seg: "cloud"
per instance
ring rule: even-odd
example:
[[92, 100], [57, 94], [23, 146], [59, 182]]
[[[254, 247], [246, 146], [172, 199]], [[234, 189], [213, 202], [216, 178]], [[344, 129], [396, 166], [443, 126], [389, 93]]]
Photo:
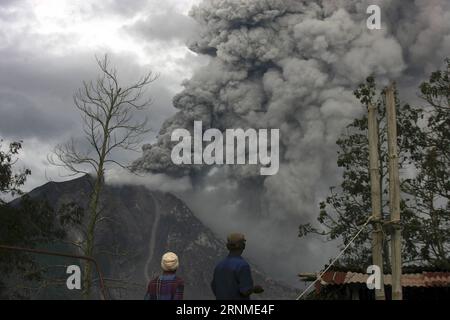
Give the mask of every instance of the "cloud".
[[149, 4], [152, 1], [144, 0], [130, 0], [126, 1], [118, 0], [105, 0], [107, 1], [95, 2], [94, 1], [94, 5], [98, 8], [94, 12], [98, 11], [103, 12], [101, 11], [105, 11], [108, 13], [118, 14], [126, 16], [133, 16], [140, 12], [144, 12], [148, 10]]
[[[183, 78], [189, 77], [192, 71], [203, 63], [196, 55], [188, 51], [183, 44], [162, 44], [148, 36], [128, 33], [124, 27], [144, 17], [149, 21], [154, 9], [158, 8], [158, 17], [168, 10], [181, 16], [181, 11], [191, 2], [132, 1], [125, 3], [116, 0], [75, 2], [67, 0], [24, 0], [20, 1], [1, 1], [0, 6], [0, 137], [9, 140], [25, 139], [26, 152], [23, 156], [25, 165], [33, 165], [33, 174], [26, 186], [27, 190], [51, 179], [60, 179], [57, 170], [49, 170], [48, 166], [34, 166], [34, 155], [41, 154], [44, 162], [46, 156], [56, 144], [81, 135], [81, 118], [74, 106], [72, 96], [85, 80], [95, 79], [98, 73], [94, 58], [108, 52], [113, 65], [117, 67], [121, 81], [125, 84], [130, 84], [149, 69], [161, 75], [151, 86], [148, 93], [154, 100], [148, 114], [151, 128], [157, 133], [164, 119], [173, 114], [172, 99], [175, 93], [180, 90]], [[132, 152], [119, 152], [113, 156], [126, 164], [139, 155]], [[154, 140], [155, 134], [151, 132], [146, 139], [149, 143]], [[158, 30], [154, 28], [152, 37], [158, 38]], [[172, 32], [176, 38], [176, 30], [172, 27]]]
[[[287, 237], [296, 238], [299, 223], [314, 221], [318, 211], [317, 203], [327, 195], [328, 187], [337, 184], [336, 146], [335, 142], [347, 124], [365, 110], [353, 95], [353, 90], [371, 74], [382, 84], [390, 80], [398, 80], [401, 95], [406, 81], [409, 88], [415, 88], [432, 68], [437, 68], [445, 56], [450, 34], [448, 15], [450, 11], [448, 1], [442, 0], [408, 2], [397, 0], [384, 1], [328, 0], [305, 1], [285, 0], [205, 0], [191, 10], [191, 15], [202, 29], [190, 44], [192, 50], [211, 59], [206, 67], [197, 69], [192, 78], [183, 83], [184, 89], [174, 97], [174, 105], [178, 112], [165, 121], [160, 131], [157, 142], [144, 147], [142, 157], [134, 162], [135, 170], [193, 177], [196, 188], [184, 198], [205, 221], [209, 221], [213, 229], [221, 231], [241, 227], [256, 238], [255, 248], [251, 249], [266, 266], [270, 264], [262, 253], [270, 249], [272, 261], [290, 254], [292, 264], [274, 262], [270, 268], [284, 274], [298, 272], [297, 268], [309, 266], [302, 259], [309, 252], [303, 247], [298, 249], [293, 245], [281, 253], [279, 247]], [[194, 120], [201, 120], [205, 129], [211, 127], [223, 130], [230, 128], [280, 128], [280, 169], [277, 175], [261, 178], [244, 165], [215, 168], [196, 166], [176, 166], [170, 160], [171, 147], [170, 134], [174, 129], [183, 128], [192, 130]], [[382, 30], [368, 30], [366, 8], [374, 2], [382, 7]], [[219, 169], [219, 178], [209, 173]], [[318, 263], [325, 263], [327, 257], [323, 257]], [[236, 186], [231, 192], [229, 186]]]
[[144, 186], [150, 190], [162, 191], [175, 193], [182, 192], [192, 189], [192, 185], [190, 180], [186, 177], [178, 178], [171, 177], [167, 175], [163, 174], [148, 174], [140, 176], [129, 172], [129, 171], [117, 169], [113, 169], [106, 172], [105, 177], [106, 183], [113, 185], [131, 185]]
[[[137, 179], [151, 188], [161, 187], [168, 191], [177, 191], [203, 220], [220, 234], [239, 228], [251, 235], [254, 242], [250, 253], [279, 273], [296, 273], [300, 264], [308, 268], [326, 262], [323, 247], [319, 242], [300, 242], [296, 236], [298, 224], [312, 219], [317, 213], [317, 203], [337, 180], [338, 173], [335, 162], [335, 141], [344, 126], [363, 110], [351, 93], [356, 85], [372, 72], [379, 79], [397, 79], [402, 97], [414, 98], [418, 82], [427, 74], [438, 67], [450, 49], [450, 3], [446, 0], [416, 0], [407, 2], [398, 0], [326, 0], [308, 1], [286, 0], [185, 0], [149, 1], [139, 0], [75, 1], [65, 0], [2, 0], [0, 7], [0, 135], [7, 139], [25, 138], [23, 163], [34, 170], [27, 188], [36, 186], [48, 179], [58, 179], [58, 170], [47, 165], [44, 158], [54, 145], [80, 133], [80, 118], [73, 106], [72, 95], [84, 80], [93, 79], [97, 73], [93, 56], [108, 52], [126, 84], [149, 69], [162, 74], [148, 92], [155, 100], [149, 115], [152, 127], [160, 134], [149, 134], [142, 156], [134, 163], [136, 167], [151, 173], [147, 178]], [[205, 127], [231, 128], [235, 127], [280, 128], [282, 164], [278, 175], [262, 179], [245, 166], [225, 167], [213, 174], [203, 167], [175, 167], [170, 164], [170, 132], [177, 127], [191, 128], [193, 120], [202, 120]], [[382, 31], [368, 31], [365, 26], [367, 4], [379, 4], [382, 8]], [[122, 152], [114, 156], [125, 163], [136, 158], [135, 153]], [[118, 174], [115, 179], [136, 183], [135, 179]], [[289, 255], [290, 270], [278, 262]], [[190, 11], [195, 24], [186, 14], [192, 4], [198, 4]], [[273, 256], [264, 255], [272, 247]], [[190, 51], [183, 44], [188, 40]]]
[[140, 19], [131, 26], [127, 26], [126, 30], [142, 39], [144, 41], [176, 42], [179, 41], [181, 45], [185, 45], [188, 40], [193, 37], [198, 30], [198, 26], [193, 19], [171, 9], [162, 13], [146, 16]]
[[46, 139], [55, 135], [62, 135], [76, 126], [72, 118], [61, 118], [55, 122], [53, 117], [49, 117], [49, 113], [43, 112], [27, 95], [10, 92], [3, 92], [0, 89], [0, 112], [2, 116], [0, 118], [0, 134], [4, 137], [10, 137], [18, 140], [36, 137]]

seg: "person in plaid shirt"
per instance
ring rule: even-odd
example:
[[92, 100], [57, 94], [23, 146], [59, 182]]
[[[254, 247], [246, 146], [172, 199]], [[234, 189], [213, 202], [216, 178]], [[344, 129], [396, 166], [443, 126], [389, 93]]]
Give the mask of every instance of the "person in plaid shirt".
[[183, 300], [184, 288], [184, 281], [180, 277], [176, 276], [176, 271], [179, 265], [177, 254], [169, 252], [164, 254], [161, 261], [161, 266], [163, 270], [163, 274], [151, 280], [148, 286], [147, 292], [144, 300]]

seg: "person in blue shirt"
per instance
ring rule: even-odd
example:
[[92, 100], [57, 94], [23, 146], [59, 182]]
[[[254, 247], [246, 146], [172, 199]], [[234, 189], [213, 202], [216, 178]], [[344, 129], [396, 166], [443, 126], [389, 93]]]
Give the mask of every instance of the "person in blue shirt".
[[215, 268], [213, 278], [211, 285], [212, 290], [217, 300], [249, 300], [252, 293], [260, 294], [264, 291], [262, 287], [258, 285], [254, 286], [250, 266], [242, 256], [246, 243], [245, 235], [238, 233], [231, 233], [227, 239], [227, 248], [229, 251], [229, 255], [223, 260], [219, 262]]

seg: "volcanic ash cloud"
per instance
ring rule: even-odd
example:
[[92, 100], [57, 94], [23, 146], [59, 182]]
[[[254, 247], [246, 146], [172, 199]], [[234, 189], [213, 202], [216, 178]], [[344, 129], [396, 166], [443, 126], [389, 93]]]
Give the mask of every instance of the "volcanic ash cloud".
[[[133, 163], [137, 171], [158, 172], [176, 176], [190, 176], [198, 187], [194, 194], [205, 203], [215, 201], [235, 201], [222, 207], [215, 203], [212, 207], [217, 209], [204, 214], [206, 220], [224, 232], [234, 226], [234, 219], [239, 219], [241, 204], [250, 201], [253, 205], [244, 210], [239, 226], [252, 226], [252, 216], [259, 218], [273, 236], [267, 236], [273, 244], [281, 241], [287, 235], [295, 241], [298, 223], [309, 221], [317, 214], [317, 200], [327, 193], [329, 185], [335, 184], [337, 175], [335, 142], [347, 123], [365, 111], [353, 96], [352, 91], [371, 74], [381, 81], [394, 80], [409, 72], [425, 72], [410, 67], [409, 63], [428, 57], [430, 62], [443, 59], [436, 53], [450, 47], [448, 8], [446, 1], [330, 1], [248, 0], [208, 0], [193, 8], [190, 14], [202, 28], [199, 37], [189, 44], [191, 50], [210, 57], [209, 64], [196, 72], [193, 77], [183, 83], [184, 90], [174, 97], [173, 104], [179, 111], [163, 123], [156, 144], [144, 146], [142, 157]], [[170, 155], [174, 143], [170, 139], [172, 131], [178, 128], [185, 128], [192, 131], [194, 120], [202, 121], [204, 129], [217, 128], [223, 131], [229, 128], [280, 128], [280, 169], [276, 175], [262, 178], [254, 165], [222, 166], [211, 171], [212, 167], [199, 165], [178, 166], [172, 163]], [[379, 4], [382, 9], [382, 30], [368, 30], [366, 26], [366, 9], [369, 4]], [[425, 36], [428, 31], [439, 43], [427, 49]], [[278, 229], [266, 221], [275, 222], [283, 226]], [[444, 32], [443, 36], [433, 33], [433, 29]], [[411, 22], [417, 17], [417, 29]], [[214, 192], [223, 196], [212, 196]], [[240, 190], [233, 193], [230, 189]]]

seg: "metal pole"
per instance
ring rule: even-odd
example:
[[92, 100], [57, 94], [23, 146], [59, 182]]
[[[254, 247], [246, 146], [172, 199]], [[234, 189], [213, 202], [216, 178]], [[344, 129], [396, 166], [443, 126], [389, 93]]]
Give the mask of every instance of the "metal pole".
[[397, 135], [397, 127], [395, 103], [394, 90], [394, 85], [392, 82], [386, 90], [386, 103], [388, 135], [389, 174], [389, 195], [390, 217], [390, 223], [392, 228], [391, 235], [391, 258], [392, 280], [392, 300], [402, 300], [402, 288], [401, 283], [402, 271], [401, 248], [401, 243], [400, 206], [400, 184], [398, 166]]
[[100, 287], [101, 288], [100, 295], [101, 300], [106, 300], [106, 287], [105, 287], [103, 275], [96, 260], [91, 257], [78, 255], [68, 254], [50, 251], [44, 250], [34, 249], [3, 245], [0, 245], [0, 249], [10, 250], [15, 251], [19, 251], [32, 253], [64, 257], [74, 258], [79, 259], [86, 260], [94, 264], [98, 274]]
[[368, 130], [369, 152], [369, 167], [371, 186], [371, 200], [373, 221], [374, 221], [372, 236], [372, 263], [380, 268], [381, 274], [381, 285], [380, 289], [375, 289], [375, 300], [385, 300], [384, 283], [383, 260], [382, 252], [383, 236], [381, 221], [382, 221], [381, 204], [381, 187], [380, 182], [379, 159], [378, 145], [379, 143], [378, 134], [377, 111], [376, 107], [372, 103], [368, 103]]

